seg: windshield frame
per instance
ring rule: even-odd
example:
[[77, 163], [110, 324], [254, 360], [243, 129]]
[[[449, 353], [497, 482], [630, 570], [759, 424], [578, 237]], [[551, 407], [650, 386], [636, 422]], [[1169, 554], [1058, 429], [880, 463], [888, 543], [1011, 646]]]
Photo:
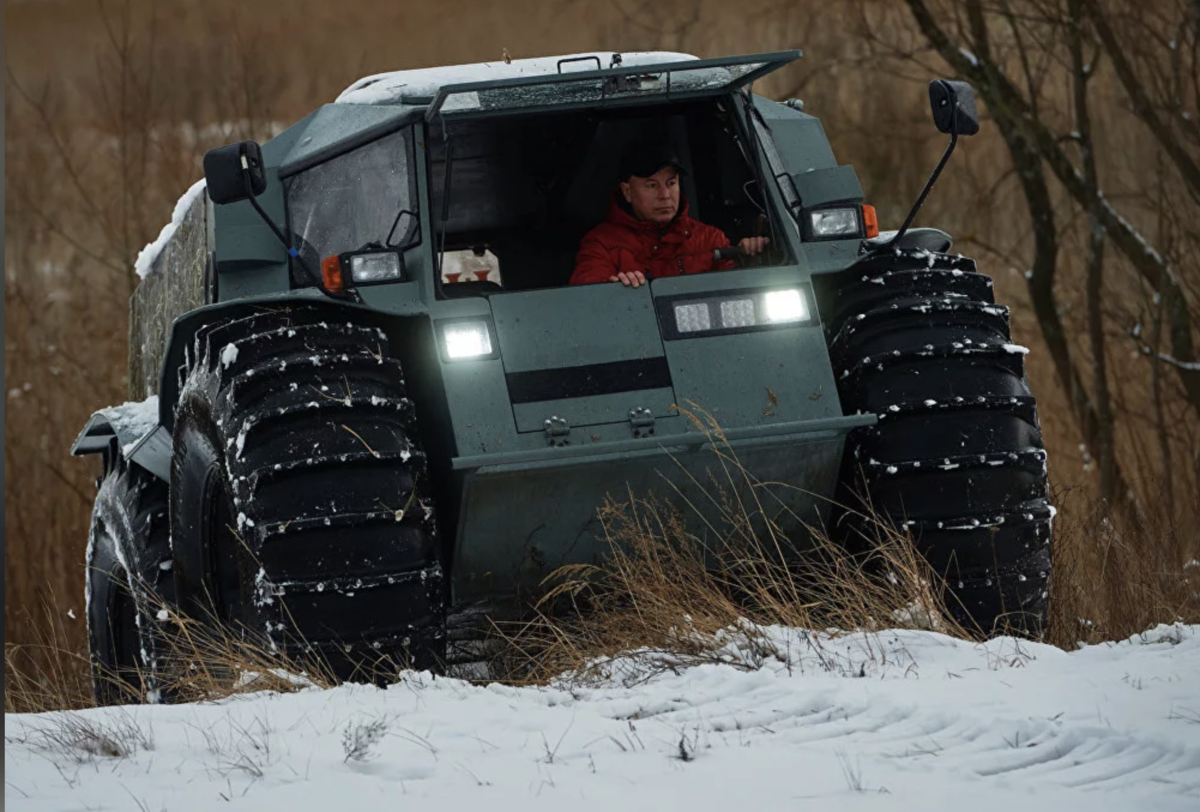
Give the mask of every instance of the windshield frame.
[[[431, 123], [437, 118], [447, 119], [514, 114], [526, 114], [544, 107], [550, 109], [666, 103], [710, 96], [726, 95], [751, 84], [759, 78], [794, 62], [802, 57], [802, 50], [793, 49], [781, 51], [730, 57], [683, 60], [647, 65], [617, 66], [595, 70], [571, 70], [554, 74], [450, 84], [440, 87], [427, 108], [426, 120]], [[655, 73], [667, 75], [665, 91], [628, 96], [617, 95], [584, 101], [565, 101], [543, 105], [512, 106], [495, 109], [479, 109], [468, 106], [447, 108], [446, 103], [452, 96], [487, 91], [542, 87], [551, 85], [633, 77]], [[726, 68], [762, 63], [759, 67], [729, 81], [712, 87], [672, 90], [670, 78], [673, 72], [685, 73], [708, 69]]]

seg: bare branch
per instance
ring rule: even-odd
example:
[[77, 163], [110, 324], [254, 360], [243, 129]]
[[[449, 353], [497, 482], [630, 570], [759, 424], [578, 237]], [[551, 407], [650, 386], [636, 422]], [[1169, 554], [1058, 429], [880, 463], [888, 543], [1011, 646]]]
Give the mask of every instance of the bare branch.
[[[1169, 331], [1173, 355], [1185, 364], [1197, 361], [1192, 336], [1192, 317], [1178, 281], [1159, 252], [1105, 199], [1102, 192], [1089, 193], [1084, 177], [1063, 150], [1056, 136], [1043, 121], [1034, 116], [1030, 105], [996, 63], [978, 57], [968, 58], [942, 28], [924, 0], [905, 0], [922, 32], [946, 62], [961, 75], [972, 80], [1005, 137], [1028, 141], [1073, 198], [1084, 208], [1098, 202], [1100, 220], [1108, 236], [1144, 279], [1160, 289], [1167, 303]], [[1196, 414], [1200, 416], [1200, 380], [1190, 376], [1181, 376], [1189, 403]]]
[[1088, 207], [1088, 227], [1089, 241], [1086, 274], [1086, 296], [1089, 340], [1092, 357], [1093, 383], [1097, 415], [1094, 445], [1100, 468], [1101, 496], [1111, 504], [1115, 493], [1115, 456], [1112, 399], [1109, 389], [1101, 308], [1103, 279], [1105, 233], [1100, 221], [1097, 171], [1088, 104], [1088, 84], [1092, 74], [1091, 66], [1085, 63], [1083, 55], [1083, 15], [1079, 0], [1069, 0], [1069, 45], [1073, 67], [1073, 85], [1077, 140], [1081, 148], [1084, 182], [1090, 201]]
[[1144, 85], [1134, 71], [1114, 33], [1104, 12], [1095, 0], [1080, 0], [1111, 60], [1116, 74], [1129, 97], [1137, 116], [1147, 127], [1178, 169], [1193, 199], [1200, 203], [1200, 168], [1185, 151], [1169, 127], [1160, 118], [1156, 108], [1146, 93]]

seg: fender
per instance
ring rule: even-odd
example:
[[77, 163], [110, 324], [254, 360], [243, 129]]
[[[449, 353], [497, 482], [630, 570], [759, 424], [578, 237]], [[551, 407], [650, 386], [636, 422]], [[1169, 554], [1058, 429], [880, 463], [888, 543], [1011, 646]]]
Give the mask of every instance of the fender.
[[171, 442], [170, 434], [154, 419], [147, 420], [147, 414], [154, 415], [158, 410], [158, 396], [153, 396], [147, 400], [101, 409], [93, 414], [71, 447], [71, 455], [80, 456], [98, 453], [102, 455], [104, 476], [116, 466], [118, 459], [123, 458], [165, 481], [169, 480]]
[[356, 321], [386, 329], [405, 316], [351, 302], [331, 299], [314, 287], [289, 291], [273, 296], [263, 296], [218, 303], [196, 309], [176, 319], [172, 325], [161, 372], [159, 388], [159, 424], [170, 434], [174, 427], [174, 412], [179, 398], [181, 383], [180, 371], [199, 349], [193, 344], [196, 333], [208, 323], [250, 315], [270, 308], [301, 304], [328, 310], [331, 318], [336, 318], [338, 313], [353, 313]]
[[[936, 228], [923, 227], [909, 229], [898, 241], [891, 245], [886, 245], [886, 250], [897, 249], [901, 251], [912, 250], [923, 250], [933, 253], [948, 253], [953, 242], [952, 237], [946, 232]], [[869, 254], [880, 250], [896, 232], [883, 232], [879, 236], [866, 240], [864, 246]]]
[[[275, 306], [305, 304], [329, 309], [332, 317], [338, 312], [355, 311], [357, 319], [373, 323], [390, 322], [399, 317], [352, 303], [331, 300], [318, 291], [303, 289], [272, 296], [243, 299], [209, 305], [193, 310], [178, 318], [172, 324], [159, 380], [159, 394], [145, 400], [101, 409], [92, 415], [71, 447], [72, 456], [101, 454], [105, 474], [122, 458], [144, 469], [163, 481], [170, 481], [174, 413], [180, 390], [180, 369], [194, 350], [193, 341], [196, 331], [212, 321], [235, 318]], [[148, 419], [147, 415], [156, 413], [157, 419]]]

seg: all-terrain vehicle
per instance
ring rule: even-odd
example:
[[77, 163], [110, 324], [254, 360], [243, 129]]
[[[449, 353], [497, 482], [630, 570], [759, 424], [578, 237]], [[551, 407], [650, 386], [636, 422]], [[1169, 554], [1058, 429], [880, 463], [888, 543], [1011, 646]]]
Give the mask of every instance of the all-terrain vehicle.
[[[605, 53], [409, 71], [367, 78], [262, 146], [248, 141], [214, 150], [205, 158], [206, 192], [181, 200], [175, 228], [132, 301], [130, 406], [96, 412], [72, 452], [104, 455], [88, 555], [90, 643], [98, 669], [154, 672], [156, 624], [149, 589], [181, 609], [244, 625], [277, 647], [310, 646], [341, 662], [384, 653], [433, 667], [445, 653], [449, 618], [502, 602], [564, 564], [592, 561], [605, 550], [596, 513], [606, 494], [659, 493], [673, 499], [703, 485], [714, 439], [676, 407], [692, 404], [714, 416], [730, 449], [760, 481], [788, 483], [780, 503], [812, 527], [833, 520], [831, 501], [861, 491], [882, 514], [906, 525], [951, 592], [950, 609], [987, 632], [1005, 627], [1037, 632], [1046, 611], [1051, 516], [1039, 423], [1005, 308], [994, 303], [991, 281], [938, 230], [908, 228], [959, 137], [979, 130], [970, 86], [938, 80], [930, 84], [934, 119], [951, 144], [901, 229], [881, 236], [852, 167], [838, 164], [820, 123], [796, 99], [780, 104], [752, 93], [752, 82], [800, 57], [791, 51], [714, 60], [670, 53]], [[683, 188], [693, 216], [730, 236], [770, 235], [769, 253], [734, 270], [659, 278], [644, 286], [568, 285], [581, 237], [603, 219], [626, 145], [666, 133], [684, 165]]]

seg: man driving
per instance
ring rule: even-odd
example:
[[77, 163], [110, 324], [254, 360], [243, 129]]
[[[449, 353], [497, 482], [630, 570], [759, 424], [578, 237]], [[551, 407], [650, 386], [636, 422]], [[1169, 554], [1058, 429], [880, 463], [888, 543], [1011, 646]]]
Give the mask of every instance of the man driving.
[[[681, 161], [668, 143], [661, 141], [634, 143], [622, 157], [619, 166], [620, 182], [610, 202], [606, 220], [587, 233], [581, 242], [570, 284], [618, 281], [627, 286], [638, 287], [655, 278], [734, 268], [733, 260], [716, 260], [713, 250], [730, 246], [730, 239], [720, 230], [689, 217], [687, 201], [680, 194], [680, 177], [684, 172]], [[756, 255], [765, 249], [769, 239], [760, 236], [742, 239], [738, 245], [748, 255]]]

